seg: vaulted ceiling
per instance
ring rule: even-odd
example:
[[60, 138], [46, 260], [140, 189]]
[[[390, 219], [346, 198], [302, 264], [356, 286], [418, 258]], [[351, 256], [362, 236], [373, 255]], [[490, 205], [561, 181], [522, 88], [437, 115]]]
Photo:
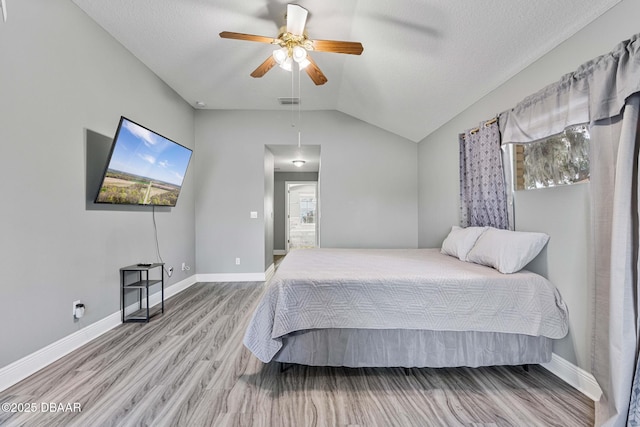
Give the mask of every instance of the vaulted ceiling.
[[[354, 0], [301, 0], [296, 3], [310, 10], [306, 28], [311, 39], [358, 41], [365, 47], [361, 56], [314, 52], [313, 57], [329, 81], [324, 85], [316, 87], [305, 74], [291, 73], [276, 67], [260, 79], [249, 75], [275, 48], [268, 44], [222, 39], [218, 35], [222, 30], [276, 37], [285, 20], [286, 2], [275, 0], [72, 0], [189, 103], [197, 108], [220, 109], [291, 109], [280, 104], [276, 98], [301, 95], [301, 111], [327, 109], [336, 110], [417, 142], [601, 15], [621, 0], [400, 0], [396, 1]], [[205, 107], [196, 107], [197, 101], [203, 102]]]

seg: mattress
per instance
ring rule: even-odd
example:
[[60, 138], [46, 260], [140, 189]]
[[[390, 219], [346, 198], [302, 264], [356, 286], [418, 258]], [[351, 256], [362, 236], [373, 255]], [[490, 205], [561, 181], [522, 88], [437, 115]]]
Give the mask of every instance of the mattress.
[[391, 329], [472, 332], [490, 332], [539, 336], [556, 339], [564, 337], [568, 331], [568, 314], [566, 306], [555, 286], [542, 276], [525, 270], [512, 274], [503, 274], [489, 267], [468, 263], [440, 253], [439, 249], [311, 249], [289, 252], [267, 286], [265, 292], [254, 313], [244, 337], [244, 345], [263, 362], [269, 362], [282, 348], [284, 338], [295, 332], [319, 329], [363, 329], [386, 330]]

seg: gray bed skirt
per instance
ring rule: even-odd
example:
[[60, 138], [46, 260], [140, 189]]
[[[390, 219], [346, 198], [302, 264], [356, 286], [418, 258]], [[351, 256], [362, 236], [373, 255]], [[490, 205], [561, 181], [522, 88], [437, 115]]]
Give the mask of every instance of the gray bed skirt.
[[290, 334], [283, 338], [283, 347], [272, 360], [281, 362], [317, 366], [374, 367], [472, 367], [502, 365], [517, 365], [545, 363], [551, 361], [552, 347], [552, 340], [545, 337], [503, 333], [483, 332], [466, 332], [390, 329], [386, 330], [366, 329], [313, 329]]

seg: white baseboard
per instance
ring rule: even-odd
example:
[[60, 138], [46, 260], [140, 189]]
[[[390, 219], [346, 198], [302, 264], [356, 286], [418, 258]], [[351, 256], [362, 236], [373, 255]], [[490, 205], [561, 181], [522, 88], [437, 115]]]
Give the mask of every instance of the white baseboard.
[[197, 274], [197, 282], [250, 282], [259, 281], [261, 282], [266, 280], [266, 273], [215, 273], [211, 274]]
[[[172, 285], [165, 289], [165, 300], [185, 290], [196, 283], [197, 283], [196, 276], [197, 275], [193, 275]], [[157, 295], [157, 300], [154, 304], [154, 299], [152, 294], [151, 302], [155, 305], [160, 302], [160, 295]]]
[[598, 401], [602, 395], [602, 391], [593, 375], [567, 361], [554, 353], [550, 362], [540, 365], [594, 401]]
[[[0, 369], [0, 392], [15, 384], [78, 348], [121, 324], [121, 312], [118, 311], [87, 326], [51, 344]], [[165, 289], [165, 299], [178, 293], [196, 283], [196, 276], [192, 276]], [[150, 305], [160, 304], [160, 292], [151, 295]], [[137, 304], [134, 305], [137, 310]]]
[[285, 255], [287, 254], [286, 250], [281, 250], [277, 249], [279, 250], [274, 249], [273, 251], [273, 255]]
[[272, 263], [264, 273], [223, 273], [201, 274], [197, 274], [197, 282], [250, 282], [261, 281], [259, 282], [267, 281], [272, 277], [275, 271], [275, 265]]

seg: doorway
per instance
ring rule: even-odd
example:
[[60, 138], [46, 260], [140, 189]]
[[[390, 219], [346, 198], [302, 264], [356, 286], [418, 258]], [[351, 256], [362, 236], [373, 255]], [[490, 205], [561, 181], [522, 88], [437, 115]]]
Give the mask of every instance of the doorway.
[[286, 209], [286, 252], [297, 249], [312, 248], [317, 247], [318, 237], [317, 181], [285, 181]]

